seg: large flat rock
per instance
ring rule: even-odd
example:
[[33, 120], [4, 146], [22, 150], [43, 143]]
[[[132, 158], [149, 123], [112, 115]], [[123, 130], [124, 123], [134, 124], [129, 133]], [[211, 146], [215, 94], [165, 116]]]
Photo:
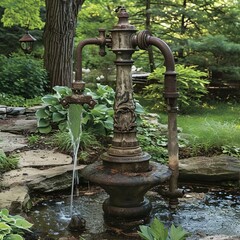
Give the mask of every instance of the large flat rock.
[[196, 181], [200, 183], [203, 182], [210, 182], [233, 181], [240, 181], [240, 159], [235, 157], [231, 157], [226, 155], [219, 155], [221, 156], [206, 157], [202, 156], [198, 157], [194, 157], [186, 159], [181, 159], [179, 164], [180, 178], [181, 180]]
[[27, 141], [26, 137], [25, 137], [21, 135], [14, 134], [6, 132], [0, 132], [0, 148], [5, 152], [11, 152], [16, 150], [19, 149], [23, 148], [27, 146]]
[[4, 120], [2, 120], [0, 127], [0, 131], [6, 132], [17, 133], [22, 133], [24, 132], [33, 133], [37, 131], [37, 121], [36, 119], [28, 120], [24, 118], [12, 118]]
[[30, 198], [28, 193], [28, 189], [26, 186], [16, 185], [18, 186], [13, 186], [9, 189], [0, 192], [0, 209], [5, 208], [9, 209], [11, 213], [19, 213], [28, 208], [28, 204], [30, 200]]
[[71, 164], [72, 160], [72, 157], [68, 155], [54, 151], [55, 150], [30, 150], [28, 151], [22, 152], [18, 154], [19, 156], [19, 166], [22, 167], [38, 167], [51, 166], [66, 165]]
[[[6, 187], [10, 187], [20, 185], [25, 185], [32, 191], [48, 192], [52, 192], [66, 189], [70, 187], [72, 182], [72, 177], [73, 165], [65, 165], [63, 166], [54, 167], [47, 169], [42, 170], [35, 168], [26, 167], [19, 169], [13, 170], [9, 172], [3, 174], [2, 186]], [[81, 170], [86, 166], [84, 165], [79, 165], [76, 170]]]

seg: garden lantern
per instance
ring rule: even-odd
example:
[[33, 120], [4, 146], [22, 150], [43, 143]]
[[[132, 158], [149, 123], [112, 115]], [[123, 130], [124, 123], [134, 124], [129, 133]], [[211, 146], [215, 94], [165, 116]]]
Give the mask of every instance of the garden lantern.
[[29, 34], [28, 30], [27, 33], [21, 38], [19, 40], [21, 48], [24, 52], [26, 54], [30, 54], [32, 52], [34, 43], [37, 40], [30, 34]]

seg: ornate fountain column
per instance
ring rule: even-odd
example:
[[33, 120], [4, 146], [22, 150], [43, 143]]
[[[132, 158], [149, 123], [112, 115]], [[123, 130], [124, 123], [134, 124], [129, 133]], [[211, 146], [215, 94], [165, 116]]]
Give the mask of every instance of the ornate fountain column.
[[[125, 8], [121, 7], [118, 14], [119, 22], [111, 31], [111, 38], [104, 41], [116, 55], [116, 59], [115, 63], [117, 72], [116, 79], [116, 91], [114, 107], [114, 134], [111, 147], [100, 158], [97, 162], [86, 167], [82, 172], [83, 177], [101, 186], [109, 194], [109, 198], [104, 201], [103, 206], [105, 221], [107, 225], [124, 229], [142, 224], [148, 219], [151, 209], [151, 204], [144, 196], [149, 189], [164, 182], [170, 178], [171, 172], [168, 167], [154, 162], [150, 163], [149, 161], [151, 157], [148, 153], [142, 151], [138, 143], [136, 136], [137, 128], [136, 123], [135, 102], [133, 96], [133, 92], [131, 68], [133, 63], [131, 57], [137, 46], [134, 39], [136, 36], [136, 30], [128, 21], [128, 14]], [[100, 46], [103, 42], [98, 41]]]

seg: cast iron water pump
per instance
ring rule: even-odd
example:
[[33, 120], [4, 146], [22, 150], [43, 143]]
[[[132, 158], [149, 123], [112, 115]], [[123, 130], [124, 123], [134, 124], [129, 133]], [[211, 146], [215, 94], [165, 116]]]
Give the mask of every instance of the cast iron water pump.
[[[167, 44], [160, 39], [152, 36], [148, 31], [142, 31], [136, 34], [136, 28], [128, 22], [129, 17], [124, 7], [118, 8], [118, 16], [119, 20], [117, 24], [110, 32], [110, 37], [106, 37], [104, 29], [100, 29], [98, 38], [87, 39], [79, 43], [77, 50], [77, 61], [76, 82], [83, 87], [82, 80], [82, 50], [85, 45], [90, 44], [95, 44], [100, 46], [100, 55], [105, 56], [105, 46], [110, 48], [116, 55], [116, 92], [114, 106], [114, 135], [112, 140], [112, 144], [108, 151], [101, 155], [99, 161], [86, 167], [82, 172], [84, 178], [101, 186], [109, 194], [109, 198], [103, 203], [103, 207], [105, 220], [108, 225], [122, 227], [132, 226], [142, 224], [148, 217], [151, 210], [151, 203], [144, 196], [149, 189], [164, 182], [170, 178], [170, 193], [173, 204], [177, 194], [178, 160], [177, 125], [176, 126], [177, 100], [178, 95], [176, 84], [176, 76], [174, 60], [172, 53]], [[143, 49], [147, 49], [151, 44], [160, 49], [165, 59], [166, 70], [164, 83], [165, 87], [164, 94], [168, 108], [168, 113], [169, 119], [168, 123], [169, 139], [168, 145], [169, 153], [169, 167], [156, 163], [150, 162], [151, 156], [142, 150], [138, 143], [136, 136], [137, 128], [136, 123], [135, 102], [133, 96], [133, 91], [131, 70], [133, 63], [131, 56], [138, 48]]]

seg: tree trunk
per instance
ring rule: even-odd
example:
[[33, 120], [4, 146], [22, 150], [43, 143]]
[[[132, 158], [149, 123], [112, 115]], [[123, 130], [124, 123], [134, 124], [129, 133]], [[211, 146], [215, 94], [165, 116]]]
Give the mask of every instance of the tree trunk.
[[57, 85], [64, 86], [71, 86], [72, 79], [73, 75], [73, 60], [74, 38], [78, 12], [80, 8], [84, 1], [76, 0], [45, 0], [46, 6], [46, 23], [44, 31], [44, 45], [45, 49], [44, 54], [44, 63], [45, 67], [48, 72], [50, 80], [50, 86], [51, 88]]
[[[151, 19], [150, 8], [151, 0], [146, 0], [146, 18], [145, 25], [146, 31], [147, 29], [150, 33], [151, 31], [151, 21], [150, 17]], [[152, 46], [149, 46], [147, 51], [148, 51], [149, 62], [150, 66], [150, 71], [153, 72], [155, 68], [155, 64], [154, 59]]]

